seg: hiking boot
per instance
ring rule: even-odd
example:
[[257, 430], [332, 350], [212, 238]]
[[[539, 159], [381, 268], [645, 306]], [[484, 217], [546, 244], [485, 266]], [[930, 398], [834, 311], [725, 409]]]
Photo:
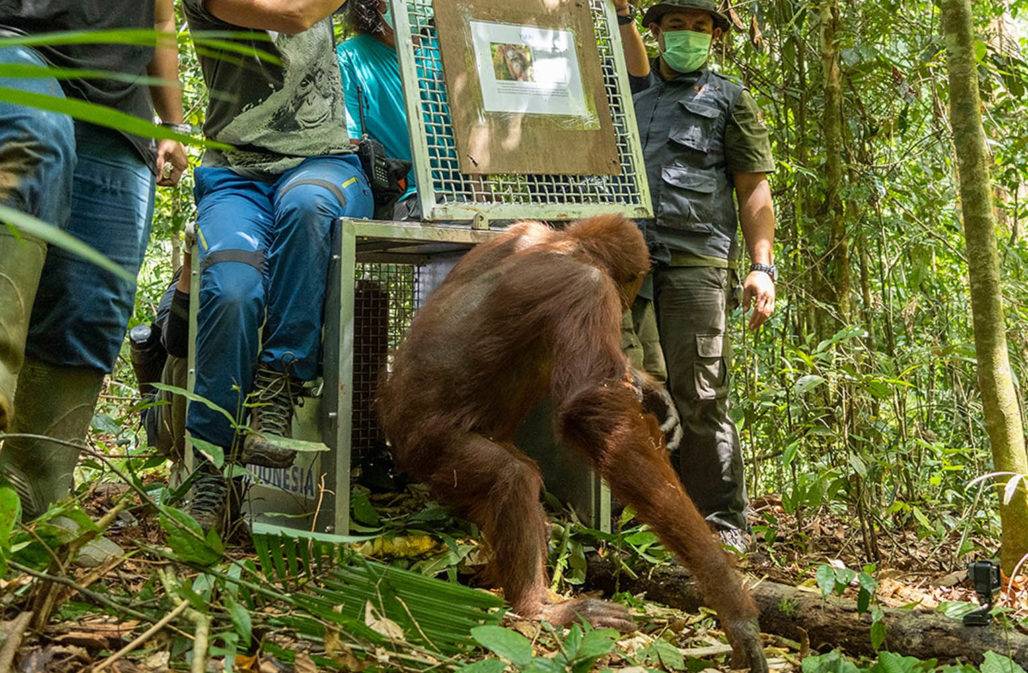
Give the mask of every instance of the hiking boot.
[[205, 532], [212, 529], [221, 531], [228, 517], [231, 484], [227, 478], [213, 465], [206, 460], [198, 468], [190, 494], [189, 502], [186, 511], [201, 527]]
[[279, 372], [262, 365], [255, 376], [255, 387], [250, 399], [251, 409], [251, 431], [245, 436], [239, 460], [240, 464], [250, 464], [271, 468], [285, 468], [292, 465], [296, 452], [275, 439], [290, 439], [294, 405], [302, 384], [285, 373]]
[[37, 239], [25, 235], [14, 237], [6, 227], [0, 223], [0, 432], [6, 432], [12, 423], [15, 391], [17, 379], [24, 360], [24, 349], [32, 309], [46, 253], [46, 245]]

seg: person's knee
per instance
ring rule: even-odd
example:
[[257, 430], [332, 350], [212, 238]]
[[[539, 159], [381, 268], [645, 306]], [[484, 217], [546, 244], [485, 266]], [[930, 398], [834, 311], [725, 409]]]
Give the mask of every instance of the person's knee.
[[242, 262], [223, 262], [214, 264], [204, 270], [201, 282], [201, 305], [205, 308], [210, 307], [220, 314], [239, 315], [258, 314], [264, 294], [262, 273], [258, 267]]
[[343, 216], [346, 212], [347, 200], [343, 190], [327, 182], [319, 181], [300, 182], [290, 187], [282, 194], [277, 205], [277, 213], [280, 219], [288, 222], [305, 224], [312, 233], [327, 231], [335, 218]]

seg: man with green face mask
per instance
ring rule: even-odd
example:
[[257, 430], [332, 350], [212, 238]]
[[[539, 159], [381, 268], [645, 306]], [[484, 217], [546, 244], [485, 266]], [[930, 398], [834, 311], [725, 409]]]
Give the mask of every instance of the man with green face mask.
[[637, 10], [626, 0], [613, 0], [619, 17], [655, 217], [640, 224], [649, 241], [654, 264], [652, 277], [626, 322], [626, 344], [634, 338], [646, 345], [644, 335], [657, 331], [666, 369], [650, 366], [661, 361], [660, 354], [646, 353], [646, 369], [659, 378], [664, 375], [680, 414], [684, 431], [679, 458], [679, 472], [689, 493], [727, 544], [740, 550], [749, 546], [744, 512], [747, 502], [738, 432], [728, 413], [730, 343], [727, 316], [737, 305], [739, 243], [737, 233], [740, 223], [750, 263], [743, 285], [742, 302], [751, 313], [748, 327], [756, 330], [774, 311], [776, 273], [772, 255], [775, 220], [767, 176], [774, 168], [768, 136], [753, 98], [743, 87], [708, 69], [711, 46], [732, 25], [713, 0], [666, 0], [650, 6], [641, 20], [656, 40], [661, 54], [651, 62], [636, 24]]

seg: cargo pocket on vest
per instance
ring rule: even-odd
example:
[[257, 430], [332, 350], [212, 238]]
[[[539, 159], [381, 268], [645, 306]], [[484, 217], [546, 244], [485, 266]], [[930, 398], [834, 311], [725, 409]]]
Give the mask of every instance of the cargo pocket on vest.
[[722, 399], [727, 396], [727, 369], [723, 351], [724, 345], [724, 337], [721, 333], [711, 335], [696, 335], [697, 358], [694, 364], [694, 377], [696, 397], [700, 400]]
[[709, 233], [716, 233], [710, 221], [709, 204], [716, 187], [715, 181], [713, 177], [683, 166], [669, 165], [662, 169], [662, 179], [664, 183], [658, 217], [660, 224], [686, 231]]

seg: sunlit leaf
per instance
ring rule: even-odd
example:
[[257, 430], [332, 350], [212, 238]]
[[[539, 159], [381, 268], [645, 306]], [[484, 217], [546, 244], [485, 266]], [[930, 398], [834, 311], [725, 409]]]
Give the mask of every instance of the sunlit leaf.
[[4, 102], [67, 115], [71, 118], [146, 138], [174, 140], [189, 145], [230, 149], [227, 145], [207, 140], [201, 137], [181, 133], [170, 128], [158, 125], [136, 116], [105, 106], [77, 99], [38, 93], [10, 87], [0, 86], [0, 102]]
[[532, 660], [532, 649], [531, 642], [519, 633], [503, 627], [490, 625], [471, 628], [471, 634], [475, 641], [498, 656], [518, 666], [525, 666]]
[[1001, 654], [996, 653], [992, 651], [987, 651], [984, 656], [984, 660], [980, 667], [981, 673], [1025, 673], [1025, 670], [1013, 660]]

